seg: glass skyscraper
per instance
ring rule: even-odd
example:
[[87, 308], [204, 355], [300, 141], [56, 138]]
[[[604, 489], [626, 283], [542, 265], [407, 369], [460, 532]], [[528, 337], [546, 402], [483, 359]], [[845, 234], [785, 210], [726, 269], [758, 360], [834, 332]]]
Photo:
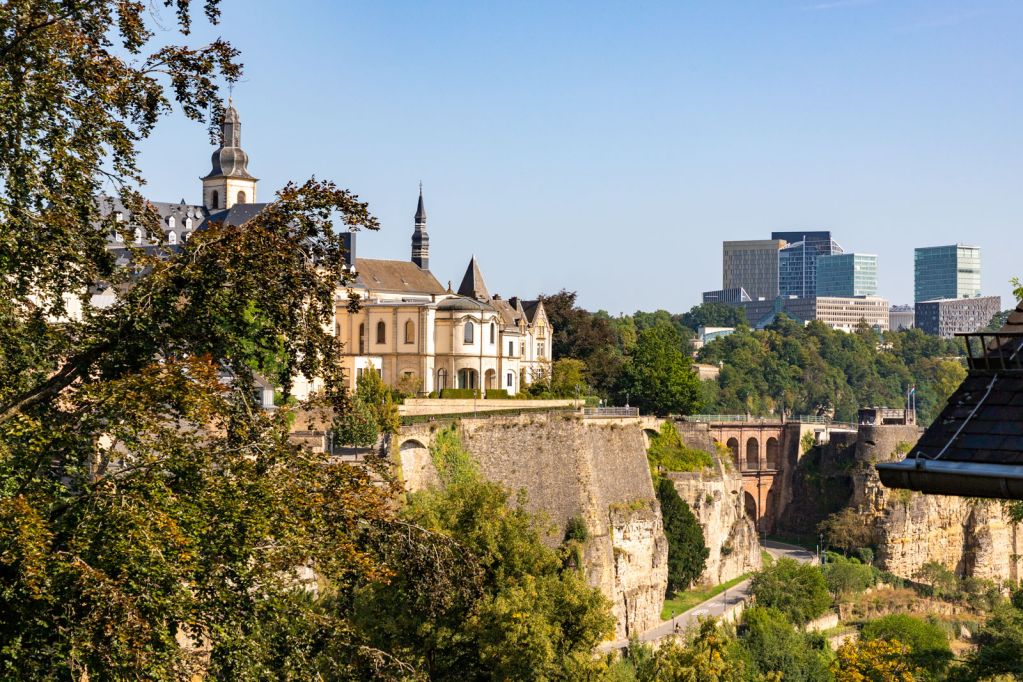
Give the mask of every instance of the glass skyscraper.
[[772, 239], [778, 239], [790, 242], [778, 252], [778, 267], [779, 295], [783, 297], [809, 298], [817, 295], [816, 284], [816, 267], [818, 257], [843, 253], [843, 249], [831, 236], [830, 231], [816, 231], [812, 232], [772, 232]]
[[816, 265], [816, 296], [848, 297], [877, 296], [877, 256], [872, 254], [846, 253], [819, 256]]
[[944, 299], [975, 298], [981, 296], [981, 264], [979, 247], [956, 244], [946, 246], [924, 247], [915, 249], [914, 267], [915, 281], [914, 302]]

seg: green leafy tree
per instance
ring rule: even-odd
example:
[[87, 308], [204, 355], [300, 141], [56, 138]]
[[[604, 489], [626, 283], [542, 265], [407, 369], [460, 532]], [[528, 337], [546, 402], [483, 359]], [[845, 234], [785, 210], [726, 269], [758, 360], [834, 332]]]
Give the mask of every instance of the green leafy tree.
[[1023, 648], [1023, 592], [1016, 590], [1011, 599], [1000, 603], [975, 635], [976, 649], [967, 655], [962, 666], [954, 669], [949, 679], [962, 680], [976, 680], [1017, 679], [1023, 678], [1023, 657], [1019, 656]]
[[654, 654], [638, 657], [635, 675], [636, 682], [739, 682], [745, 678], [743, 664], [730, 654], [728, 638], [712, 618], [700, 622], [698, 629], [688, 641], [680, 642], [673, 639], [667, 641]]
[[702, 529], [687, 503], [682, 500], [669, 478], [657, 478], [656, 483], [656, 494], [660, 504], [665, 535], [668, 541], [668, 574], [667, 591], [669, 595], [687, 589], [703, 572], [709, 552], [706, 546]]
[[[470, 473], [439, 490], [415, 493], [402, 516], [413, 533], [422, 528], [449, 538], [455, 550], [440, 553], [442, 561], [424, 561], [420, 553], [406, 555], [399, 543], [388, 554], [394, 577], [386, 582], [369, 583], [357, 597], [360, 624], [371, 634], [371, 642], [381, 650], [396, 652], [433, 680], [546, 679], [592, 679], [604, 669], [604, 662], [592, 656], [594, 646], [614, 631], [608, 601], [575, 570], [565, 570], [558, 553], [544, 544], [535, 518], [524, 510], [524, 495], [514, 499], [500, 486]], [[441, 562], [444, 571], [434, 568]]]
[[550, 386], [550, 390], [556, 397], [568, 397], [585, 396], [588, 392], [586, 364], [581, 360], [573, 358], [562, 358], [553, 362]]
[[743, 627], [738, 642], [749, 672], [762, 675], [780, 674], [782, 679], [788, 681], [816, 682], [829, 679], [828, 660], [822, 650], [822, 646], [805, 633], [795, 628], [781, 612], [771, 608], [753, 607], [744, 614]]
[[823, 534], [828, 545], [841, 550], [850, 556], [857, 549], [870, 545], [873, 541], [873, 536], [870, 526], [864, 522], [864, 518], [853, 509], [849, 508], [844, 508], [839, 511], [830, 515], [818, 525], [818, 531]]
[[925, 670], [935, 676], [943, 675], [953, 659], [947, 636], [941, 626], [904, 614], [893, 614], [865, 623], [860, 635], [865, 641], [878, 640], [896, 641], [909, 647], [909, 660], [913, 666]]
[[712, 302], [697, 305], [681, 316], [681, 323], [694, 332], [701, 327], [735, 327], [748, 324], [745, 312], [742, 308], [721, 303]]
[[368, 367], [359, 380], [355, 393], [356, 397], [373, 412], [379, 433], [392, 434], [397, 433], [400, 428], [400, 419], [396, 404], [394, 403], [392, 391], [383, 381], [379, 373], [372, 367]]
[[956, 574], [939, 562], [931, 561], [925, 563], [914, 573], [914, 577], [928, 586], [932, 594], [940, 598], [954, 597], [958, 592], [958, 580]]
[[792, 559], [782, 558], [769, 567], [756, 574], [751, 581], [751, 590], [758, 606], [773, 608], [779, 611], [794, 624], [802, 625], [822, 615], [832, 603], [823, 574], [818, 567], [808, 564], [801, 564]]
[[334, 427], [335, 444], [352, 446], [367, 447], [376, 444], [380, 434], [376, 412], [367, 405], [360, 397], [357, 396], [349, 402], [347, 409], [342, 410], [335, 416]]
[[884, 640], [848, 641], [839, 647], [831, 667], [835, 682], [914, 682], [920, 678], [919, 670], [913, 667], [908, 658], [909, 648], [900, 642]]
[[847, 594], [862, 592], [874, 584], [874, 575], [873, 568], [858, 561], [834, 555], [834, 560], [829, 562], [823, 569], [829, 591], [837, 597]]
[[691, 358], [683, 352], [681, 338], [677, 330], [670, 324], [658, 323], [641, 331], [628, 368], [628, 379], [633, 402], [645, 411], [658, 414], [673, 413], [690, 414], [699, 408], [699, 380], [693, 370]]

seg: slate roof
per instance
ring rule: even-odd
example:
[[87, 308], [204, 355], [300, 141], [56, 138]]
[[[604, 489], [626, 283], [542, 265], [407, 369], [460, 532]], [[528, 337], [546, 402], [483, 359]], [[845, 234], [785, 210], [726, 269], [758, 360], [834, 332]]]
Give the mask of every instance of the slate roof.
[[489, 301], [491, 297], [487, 289], [477, 262], [473, 255], [469, 264], [465, 274], [457, 291], [459, 295], [482, 301]]
[[470, 297], [457, 296], [446, 298], [437, 304], [437, 311], [493, 311], [496, 309], [489, 303], [484, 301], [480, 301]]
[[[946, 407], [921, 438], [912, 454], [931, 459], [939, 458], [946, 461], [1007, 464], [1023, 464], [1023, 335], [988, 339], [984, 355], [975, 359], [967, 377], [950, 398]], [[1023, 302], [1010, 315], [1007, 322], [997, 333], [1023, 334]]]
[[500, 314], [504, 325], [508, 328], [513, 328], [518, 332], [519, 323], [525, 319], [525, 314], [520, 305], [515, 305], [518, 303], [518, 299], [505, 300], [496, 296], [491, 299], [490, 303]]
[[412, 294], [442, 294], [446, 291], [430, 271], [422, 269], [410, 261], [358, 258], [356, 260], [357, 284], [367, 289], [389, 292], [406, 292]]
[[523, 300], [520, 302], [529, 322], [534, 324], [536, 321], [537, 313], [541, 305], [541, 301], [538, 299], [536, 300]]

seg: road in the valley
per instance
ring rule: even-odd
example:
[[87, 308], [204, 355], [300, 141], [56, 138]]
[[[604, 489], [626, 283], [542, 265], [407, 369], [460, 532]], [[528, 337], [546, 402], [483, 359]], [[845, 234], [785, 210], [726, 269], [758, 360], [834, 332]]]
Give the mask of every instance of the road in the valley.
[[[654, 641], [676, 632], [683, 632], [703, 617], [711, 617], [720, 618], [730, 607], [750, 597], [750, 580], [746, 580], [732, 587], [718, 595], [699, 604], [685, 612], [642, 633], [638, 639], [644, 642]], [[797, 546], [771, 541], [767, 541], [763, 548], [775, 559], [790, 558], [802, 563], [809, 563], [817, 561], [814, 553]], [[626, 647], [628, 643], [627, 639], [614, 642], [606, 642], [599, 647], [599, 651], [609, 651]]]

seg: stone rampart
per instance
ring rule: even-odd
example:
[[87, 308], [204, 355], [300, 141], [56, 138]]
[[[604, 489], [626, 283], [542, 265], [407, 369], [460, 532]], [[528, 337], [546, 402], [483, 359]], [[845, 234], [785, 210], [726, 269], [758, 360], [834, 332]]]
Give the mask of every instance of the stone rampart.
[[[643, 427], [639, 424], [622, 424], [612, 420], [585, 420], [573, 413], [539, 414], [459, 420], [458, 424], [463, 444], [488, 479], [498, 481], [510, 488], [527, 490], [529, 510], [543, 514], [551, 525], [546, 539], [554, 546], [562, 541], [569, 518], [577, 516], [585, 520], [590, 535], [584, 553], [587, 579], [611, 600], [619, 638], [639, 633], [660, 622], [659, 617], [667, 582], [667, 543], [647, 463]], [[417, 470], [404, 475], [406, 485], [413, 490], [430, 484], [436, 477], [426, 451], [441, 424], [431, 423], [403, 427], [396, 443], [403, 467], [413, 463]]]

